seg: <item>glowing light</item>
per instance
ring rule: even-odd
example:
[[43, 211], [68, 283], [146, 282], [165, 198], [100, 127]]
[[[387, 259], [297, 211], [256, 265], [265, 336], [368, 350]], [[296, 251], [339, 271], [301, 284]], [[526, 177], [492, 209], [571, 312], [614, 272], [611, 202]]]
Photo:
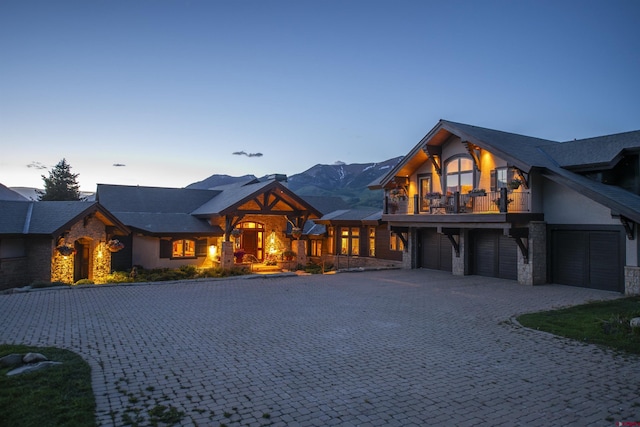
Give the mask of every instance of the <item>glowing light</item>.
[[213, 258], [216, 256], [217, 252], [217, 246], [215, 245], [210, 245], [209, 248], [209, 256]]

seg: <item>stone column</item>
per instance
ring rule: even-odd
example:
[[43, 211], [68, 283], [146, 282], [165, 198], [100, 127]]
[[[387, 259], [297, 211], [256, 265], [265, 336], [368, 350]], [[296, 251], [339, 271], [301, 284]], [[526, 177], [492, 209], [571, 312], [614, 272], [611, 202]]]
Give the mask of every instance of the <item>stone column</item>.
[[546, 223], [539, 221], [533, 221], [529, 223], [529, 236], [527, 240], [528, 256], [528, 264], [525, 260], [519, 248], [518, 251], [518, 282], [527, 285], [539, 285], [547, 283], [547, 268], [546, 264], [547, 258], [546, 253], [547, 249], [546, 240]]
[[452, 247], [452, 274], [458, 276], [463, 276], [466, 274], [465, 265], [465, 239], [465, 233], [463, 229], [458, 236], [459, 256], [457, 256], [455, 251]]
[[220, 261], [221, 268], [229, 269], [234, 266], [234, 255], [233, 257], [234, 249], [234, 243], [230, 241], [222, 242]]
[[305, 241], [303, 240], [294, 240], [292, 243], [292, 249], [296, 254], [296, 260], [298, 265], [306, 266], [308, 262], [307, 257]]
[[640, 267], [628, 266], [624, 266], [625, 282], [625, 296], [635, 296], [640, 295]]

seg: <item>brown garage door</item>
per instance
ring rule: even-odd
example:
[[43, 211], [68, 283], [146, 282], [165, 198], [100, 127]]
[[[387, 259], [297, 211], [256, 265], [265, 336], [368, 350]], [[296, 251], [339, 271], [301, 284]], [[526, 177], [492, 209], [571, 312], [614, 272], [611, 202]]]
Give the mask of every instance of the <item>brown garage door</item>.
[[471, 252], [470, 257], [472, 265], [471, 268], [473, 274], [484, 276], [517, 280], [517, 245], [514, 239], [504, 235], [503, 230], [484, 229], [480, 230], [473, 230], [470, 234], [471, 244], [470, 248]]
[[421, 256], [420, 254], [421, 267], [425, 268], [452, 272], [452, 247], [450, 242], [446, 236], [438, 232], [434, 229], [422, 229], [420, 232], [420, 240], [421, 244], [420, 248]]
[[550, 265], [551, 281], [554, 283], [620, 292], [624, 291], [623, 271], [624, 245], [624, 236], [619, 229], [576, 229], [550, 228], [550, 235]]

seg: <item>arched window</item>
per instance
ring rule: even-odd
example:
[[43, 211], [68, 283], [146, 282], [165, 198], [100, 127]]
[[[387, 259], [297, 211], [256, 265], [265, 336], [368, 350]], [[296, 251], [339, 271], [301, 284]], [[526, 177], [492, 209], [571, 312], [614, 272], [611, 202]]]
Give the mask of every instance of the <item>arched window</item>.
[[445, 171], [446, 189], [447, 193], [456, 193], [454, 192], [466, 193], [473, 189], [474, 185], [474, 164], [471, 158], [463, 156], [460, 156], [449, 159], [445, 164]]

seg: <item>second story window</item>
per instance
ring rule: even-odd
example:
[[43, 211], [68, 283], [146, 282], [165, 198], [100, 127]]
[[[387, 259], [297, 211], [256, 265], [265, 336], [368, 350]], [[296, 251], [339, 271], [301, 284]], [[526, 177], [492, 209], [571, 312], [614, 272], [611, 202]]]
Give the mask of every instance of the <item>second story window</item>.
[[456, 192], [466, 193], [473, 189], [474, 183], [474, 165], [472, 159], [465, 157], [454, 157], [445, 163], [446, 183], [446, 192], [452, 194]]

